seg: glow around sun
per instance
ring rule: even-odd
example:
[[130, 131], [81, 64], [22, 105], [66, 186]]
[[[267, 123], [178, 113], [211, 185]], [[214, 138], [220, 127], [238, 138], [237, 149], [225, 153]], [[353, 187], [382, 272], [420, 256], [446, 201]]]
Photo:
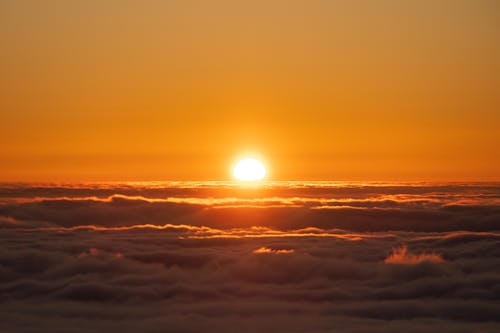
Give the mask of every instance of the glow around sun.
[[237, 162], [233, 170], [233, 174], [236, 179], [243, 181], [255, 181], [262, 180], [266, 175], [266, 169], [264, 165], [258, 160], [254, 158], [246, 158]]

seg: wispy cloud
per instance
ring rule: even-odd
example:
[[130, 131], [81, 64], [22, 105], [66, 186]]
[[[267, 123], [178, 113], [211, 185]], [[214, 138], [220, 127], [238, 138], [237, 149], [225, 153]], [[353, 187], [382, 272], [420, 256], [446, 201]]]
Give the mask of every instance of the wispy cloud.
[[274, 249], [266, 247], [261, 247], [252, 251], [255, 254], [290, 254], [294, 252], [294, 250], [292, 249]]
[[393, 252], [383, 261], [387, 264], [398, 264], [411, 265], [420, 263], [425, 262], [437, 263], [441, 263], [445, 262], [441, 255], [436, 253], [426, 253], [414, 254], [409, 252], [407, 247], [408, 246], [404, 245], [400, 247], [393, 248]]

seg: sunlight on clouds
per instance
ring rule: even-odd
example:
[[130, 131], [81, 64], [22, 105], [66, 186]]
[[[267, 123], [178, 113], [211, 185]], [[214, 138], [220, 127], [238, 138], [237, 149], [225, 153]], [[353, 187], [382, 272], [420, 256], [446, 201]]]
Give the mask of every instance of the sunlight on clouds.
[[274, 249], [266, 247], [261, 247], [259, 248], [254, 250], [253, 253], [256, 254], [289, 254], [294, 253], [294, 250], [292, 249]]
[[384, 260], [385, 263], [390, 264], [396, 264], [411, 265], [420, 263], [424, 262], [437, 263], [444, 263], [445, 261], [440, 254], [434, 253], [427, 253], [413, 254], [409, 252], [407, 246], [403, 244], [403, 246], [397, 248], [393, 248], [393, 252]]

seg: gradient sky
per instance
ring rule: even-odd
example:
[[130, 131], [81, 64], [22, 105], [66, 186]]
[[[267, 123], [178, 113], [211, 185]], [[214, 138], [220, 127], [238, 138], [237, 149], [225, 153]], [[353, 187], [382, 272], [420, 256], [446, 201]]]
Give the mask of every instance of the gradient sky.
[[500, 180], [500, 6], [497, 1], [329, 1], [325, 0], [181, 1], [37, 1], [0, 0], [0, 181], [119, 180], [195, 180], [228, 179], [230, 164], [247, 151], [266, 157], [272, 179], [375, 180]]

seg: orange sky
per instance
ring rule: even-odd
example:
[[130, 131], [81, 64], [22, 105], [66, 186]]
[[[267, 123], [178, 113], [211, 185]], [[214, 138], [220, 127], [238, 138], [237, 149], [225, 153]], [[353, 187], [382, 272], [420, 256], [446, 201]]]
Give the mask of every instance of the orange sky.
[[236, 157], [247, 151], [265, 156], [272, 179], [351, 180], [500, 180], [500, 7], [497, 1], [336, 1], [316, 0], [192, 1], [109, 1], [85, 0], [0, 1], [0, 181], [131, 180], [195, 180], [228, 179], [230, 166]]

